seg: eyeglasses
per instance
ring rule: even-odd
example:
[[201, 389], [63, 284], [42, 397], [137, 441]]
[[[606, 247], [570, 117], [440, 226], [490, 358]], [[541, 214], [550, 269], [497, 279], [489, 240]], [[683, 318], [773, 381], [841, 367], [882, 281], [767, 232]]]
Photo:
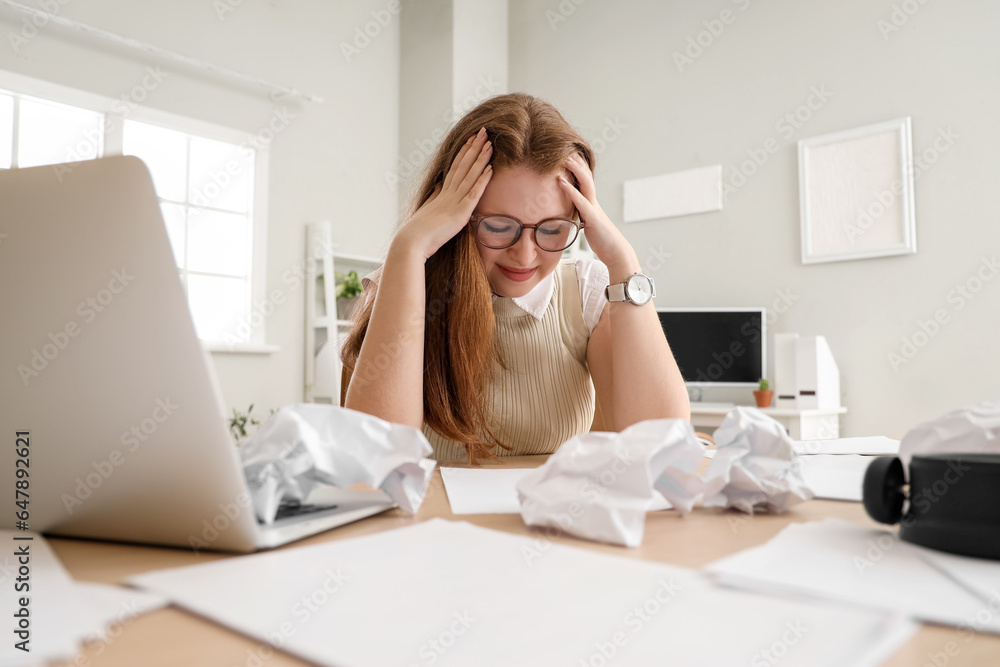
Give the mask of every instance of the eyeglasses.
[[474, 216], [470, 221], [475, 227], [478, 242], [491, 249], [503, 249], [513, 246], [518, 240], [525, 229], [532, 229], [534, 242], [540, 249], [550, 252], [560, 252], [573, 245], [584, 225], [583, 221], [562, 219], [548, 219], [534, 225], [525, 225], [513, 218], [505, 216]]

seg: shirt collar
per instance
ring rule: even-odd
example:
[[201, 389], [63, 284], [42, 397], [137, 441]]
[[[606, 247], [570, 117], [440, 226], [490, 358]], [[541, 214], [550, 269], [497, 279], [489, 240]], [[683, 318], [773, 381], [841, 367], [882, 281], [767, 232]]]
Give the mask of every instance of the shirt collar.
[[[511, 300], [523, 310], [534, 317], [538, 320], [542, 320], [554, 291], [554, 272], [552, 272], [538, 283], [534, 288], [525, 295], [520, 297], [513, 297]], [[495, 293], [493, 299], [500, 298]]]

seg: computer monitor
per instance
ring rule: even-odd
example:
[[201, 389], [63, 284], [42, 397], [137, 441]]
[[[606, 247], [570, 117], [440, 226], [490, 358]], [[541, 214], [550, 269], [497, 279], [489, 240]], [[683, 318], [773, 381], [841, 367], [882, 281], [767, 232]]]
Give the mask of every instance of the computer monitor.
[[749, 308], [730, 308], [661, 308], [657, 310], [661, 324], [686, 384], [691, 387], [722, 386], [755, 386], [766, 373], [766, 309], [761, 307]]

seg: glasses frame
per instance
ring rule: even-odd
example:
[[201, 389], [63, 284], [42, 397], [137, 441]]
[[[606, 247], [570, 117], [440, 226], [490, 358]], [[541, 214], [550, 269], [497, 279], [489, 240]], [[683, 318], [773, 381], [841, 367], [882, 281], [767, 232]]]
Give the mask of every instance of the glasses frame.
[[[477, 242], [485, 247], [495, 250], [505, 249], [514, 246], [520, 239], [525, 229], [530, 229], [532, 233], [532, 240], [539, 249], [546, 252], [562, 252], [573, 245], [578, 240], [580, 233], [585, 227], [585, 223], [580, 219], [575, 220], [564, 218], [551, 218], [543, 220], [533, 225], [526, 225], [512, 216], [495, 214], [487, 215], [481, 215], [470, 217], [470, 225], [473, 225]], [[481, 240], [478, 233], [480, 222], [487, 218], [502, 218], [513, 221], [520, 226], [512, 242], [505, 246], [497, 247], [488, 245]], [[571, 240], [564, 248], [557, 250], [551, 250], [544, 248], [538, 243], [535, 231], [541, 225], [555, 221], [572, 223], [576, 228], [576, 232]]]

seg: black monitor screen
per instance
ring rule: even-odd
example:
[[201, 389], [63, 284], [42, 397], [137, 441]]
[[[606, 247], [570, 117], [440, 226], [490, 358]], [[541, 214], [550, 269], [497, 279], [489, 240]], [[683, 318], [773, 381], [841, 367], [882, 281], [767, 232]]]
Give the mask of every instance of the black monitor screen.
[[764, 375], [764, 338], [762, 317], [763, 309], [743, 311], [698, 311], [694, 310], [658, 311], [661, 324], [685, 382], [703, 384], [756, 384]]

